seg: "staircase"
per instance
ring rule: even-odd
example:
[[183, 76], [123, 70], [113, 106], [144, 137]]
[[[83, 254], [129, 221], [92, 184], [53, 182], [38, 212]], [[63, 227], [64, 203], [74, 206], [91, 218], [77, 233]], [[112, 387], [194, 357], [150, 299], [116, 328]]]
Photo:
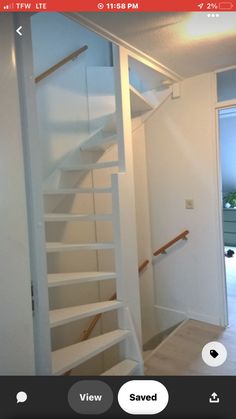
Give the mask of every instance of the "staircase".
[[[116, 213], [117, 191], [115, 187], [115, 177], [119, 171], [118, 139], [114, 99], [108, 114], [102, 116], [102, 127], [94, 129], [90, 137], [68, 156], [57, 172], [56, 182], [49, 182], [44, 191], [45, 211], [44, 218], [47, 242], [45, 247], [47, 255], [49, 300], [50, 304], [49, 320], [52, 337], [52, 374], [61, 375], [70, 372], [81, 375], [80, 367], [93, 359], [100, 361], [100, 375], [127, 375], [143, 373], [143, 360], [129, 308], [123, 297], [110, 302], [109, 296], [117, 290], [118, 281], [125, 281], [126, 277], [121, 279], [116, 270], [119, 241], [116, 235]], [[143, 123], [144, 118], [159, 106], [148, 100], [149, 95], [138, 91], [134, 86], [130, 85], [130, 100], [133, 131]], [[80, 341], [81, 332], [87, 327], [93, 315], [103, 313], [102, 320], [87, 341]], [[113, 68], [103, 68], [103, 75], [113, 82]], [[162, 101], [170, 94], [169, 90], [161, 91]], [[89, 71], [96, 76], [96, 69]], [[88, 374], [96, 374], [98, 370], [92, 371]], [[104, 212], [100, 212], [101, 206]]]

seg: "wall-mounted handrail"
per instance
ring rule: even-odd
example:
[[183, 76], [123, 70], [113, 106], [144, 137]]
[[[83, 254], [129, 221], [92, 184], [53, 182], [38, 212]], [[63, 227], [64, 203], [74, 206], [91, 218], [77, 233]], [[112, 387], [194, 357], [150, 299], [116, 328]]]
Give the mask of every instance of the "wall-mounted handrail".
[[[91, 333], [102, 315], [102, 313], [98, 313], [100, 314], [95, 315], [90, 324], [88, 328], [82, 332], [82, 334], [80, 338], [80, 341], [83, 341], [88, 339]], [[139, 274], [144, 270], [149, 263], [149, 260], [145, 260], [138, 268]], [[109, 299], [109, 301], [116, 299], [116, 291]]]
[[139, 274], [144, 270], [149, 263], [149, 260], [147, 259], [143, 262], [142, 263], [139, 267], [138, 270]]
[[190, 231], [186, 230], [184, 231], [173, 239], [157, 250], [152, 254], [155, 256], [156, 256], [160, 254], [166, 253], [166, 250], [170, 247], [177, 242], [182, 239], [183, 240], [187, 240], [187, 235], [190, 233], [188, 232]]
[[[79, 341], [81, 342], [87, 340], [95, 327], [97, 323], [100, 319], [102, 317], [102, 313], [98, 313], [100, 314], [95, 315], [91, 321], [87, 329], [83, 331], [80, 337]], [[144, 262], [142, 262], [138, 269], [138, 272], [141, 273], [146, 267], [149, 263], [149, 260], [146, 259]], [[117, 296], [115, 291], [109, 299], [109, 301], [115, 300]], [[64, 374], [65, 376], [70, 375], [70, 374], [72, 370], [69, 371]]]
[[[102, 316], [102, 313], [98, 313], [100, 314], [95, 315], [91, 321], [87, 329], [82, 332], [80, 339], [80, 341], [83, 341], [88, 339], [91, 333], [95, 327], [97, 323]], [[109, 299], [109, 301], [115, 300], [116, 298], [116, 293], [114, 293]]]
[[47, 70], [35, 78], [35, 83], [37, 83], [45, 78], [54, 72], [68, 62], [76, 58], [82, 53], [89, 48], [88, 47], [87, 45], [86, 45], [82, 47], [69, 55], [60, 61], [56, 64], [51, 67]]

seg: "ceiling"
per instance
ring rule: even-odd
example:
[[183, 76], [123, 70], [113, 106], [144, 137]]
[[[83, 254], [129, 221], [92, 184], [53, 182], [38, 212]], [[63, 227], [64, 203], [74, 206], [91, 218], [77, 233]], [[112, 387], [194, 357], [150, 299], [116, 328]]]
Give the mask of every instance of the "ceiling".
[[219, 13], [219, 17], [208, 17], [208, 13], [172, 13], [83, 13], [82, 15], [109, 31], [134, 47], [140, 50], [178, 74], [183, 78], [236, 65], [236, 13], [230, 12]]

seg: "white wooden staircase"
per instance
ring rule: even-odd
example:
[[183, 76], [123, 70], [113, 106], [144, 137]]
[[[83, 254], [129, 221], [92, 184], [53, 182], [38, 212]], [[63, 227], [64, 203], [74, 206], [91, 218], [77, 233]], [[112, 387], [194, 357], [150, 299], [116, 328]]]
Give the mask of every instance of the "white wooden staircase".
[[[104, 353], [110, 348], [118, 347], [118, 357], [114, 356], [114, 363], [110, 362], [111, 366], [101, 373], [105, 375], [120, 375], [143, 374], [142, 356], [129, 310], [125, 300], [116, 300], [110, 301], [108, 297], [104, 300], [99, 300], [88, 303], [66, 306], [63, 300], [64, 293], [68, 287], [92, 284], [101, 285], [113, 281], [109, 289], [117, 290], [117, 281], [123, 281], [127, 279], [118, 277], [116, 270], [112, 271], [101, 270], [79, 271], [62, 270], [61, 265], [54, 271], [55, 264], [50, 262], [50, 258], [56, 256], [59, 261], [71, 252], [90, 252], [94, 255], [106, 251], [113, 252], [115, 258], [117, 242], [114, 225], [116, 221], [113, 204], [109, 213], [102, 213], [92, 211], [88, 213], [78, 213], [72, 212], [67, 204], [67, 200], [81, 199], [82, 196], [90, 196], [93, 201], [97, 198], [112, 201], [116, 192], [111, 181], [112, 173], [119, 172], [119, 158], [117, 150], [117, 132], [115, 112], [113, 108], [106, 119], [103, 126], [92, 133], [90, 137], [73, 152], [68, 157], [59, 169], [57, 185], [50, 184], [44, 189], [46, 236], [51, 237], [46, 244], [46, 250], [48, 257], [48, 284], [49, 292], [57, 291], [61, 302], [60, 306], [51, 308], [49, 314], [50, 327], [52, 331], [65, 325], [69, 326], [75, 322], [85, 321], [95, 315], [101, 313], [117, 313], [118, 322], [114, 321], [114, 328], [103, 333], [102, 328], [96, 330], [95, 335], [84, 341], [79, 341], [79, 335], [76, 343], [54, 348], [52, 346], [52, 373], [56, 375], [64, 374], [100, 354]], [[77, 241], [69, 242], [63, 238], [59, 241], [50, 239], [55, 235], [57, 236], [62, 224], [64, 229], [71, 224], [76, 225], [81, 222], [91, 223], [111, 223], [113, 232], [113, 241], [96, 240], [92, 242], [90, 238], [81, 242], [79, 236]], [[133, 130], [142, 123], [144, 117], [154, 110], [155, 106], [148, 101], [147, 96], [141, 93], [134, 87], [130, 85], [130, 95], [132, 122]], [[90, 186], [86, 185], [84, 181], [89, 175], [92, 180]], [[98, 172], [102, 173], [100, 181], [96, 183], [96, 177]], [[168, 89], [163, 96], [162, 101], [170, 94]], [[106, 225], [102, 224], [105, 235]], [[86, 323], [82, 323], [82, 328], [86, 327]], [[61, 211], [61, 207], [69, 209]], [[109, 156], [115, 156], [114, 160]], [[105, 179], [103, 185], [101, 179]]]

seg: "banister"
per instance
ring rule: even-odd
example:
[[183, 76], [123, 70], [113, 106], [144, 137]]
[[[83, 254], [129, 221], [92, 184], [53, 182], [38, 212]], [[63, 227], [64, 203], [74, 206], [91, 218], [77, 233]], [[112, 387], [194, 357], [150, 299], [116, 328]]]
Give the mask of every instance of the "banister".
[[61, 67], [68, 62], [76, 58], [82, 53], [89, 48], [87, 47], [89, 46], [85, 45], [69, 55], [60, 61], [56, 64], [51, 67], [47, 70], [45, 71], [35, 78], [35, 83], [37, 83], [45, 78]]
[[186, 236], [190, 233], [188, 232], [190, 231], [186, 230], [184, 231], [173, 239], [157, 250], [152, 254], [155, 256], [165, 253], [167, 249], [177, 242], [182, 239], [183, 240], [187, 240], [187, 238]]

